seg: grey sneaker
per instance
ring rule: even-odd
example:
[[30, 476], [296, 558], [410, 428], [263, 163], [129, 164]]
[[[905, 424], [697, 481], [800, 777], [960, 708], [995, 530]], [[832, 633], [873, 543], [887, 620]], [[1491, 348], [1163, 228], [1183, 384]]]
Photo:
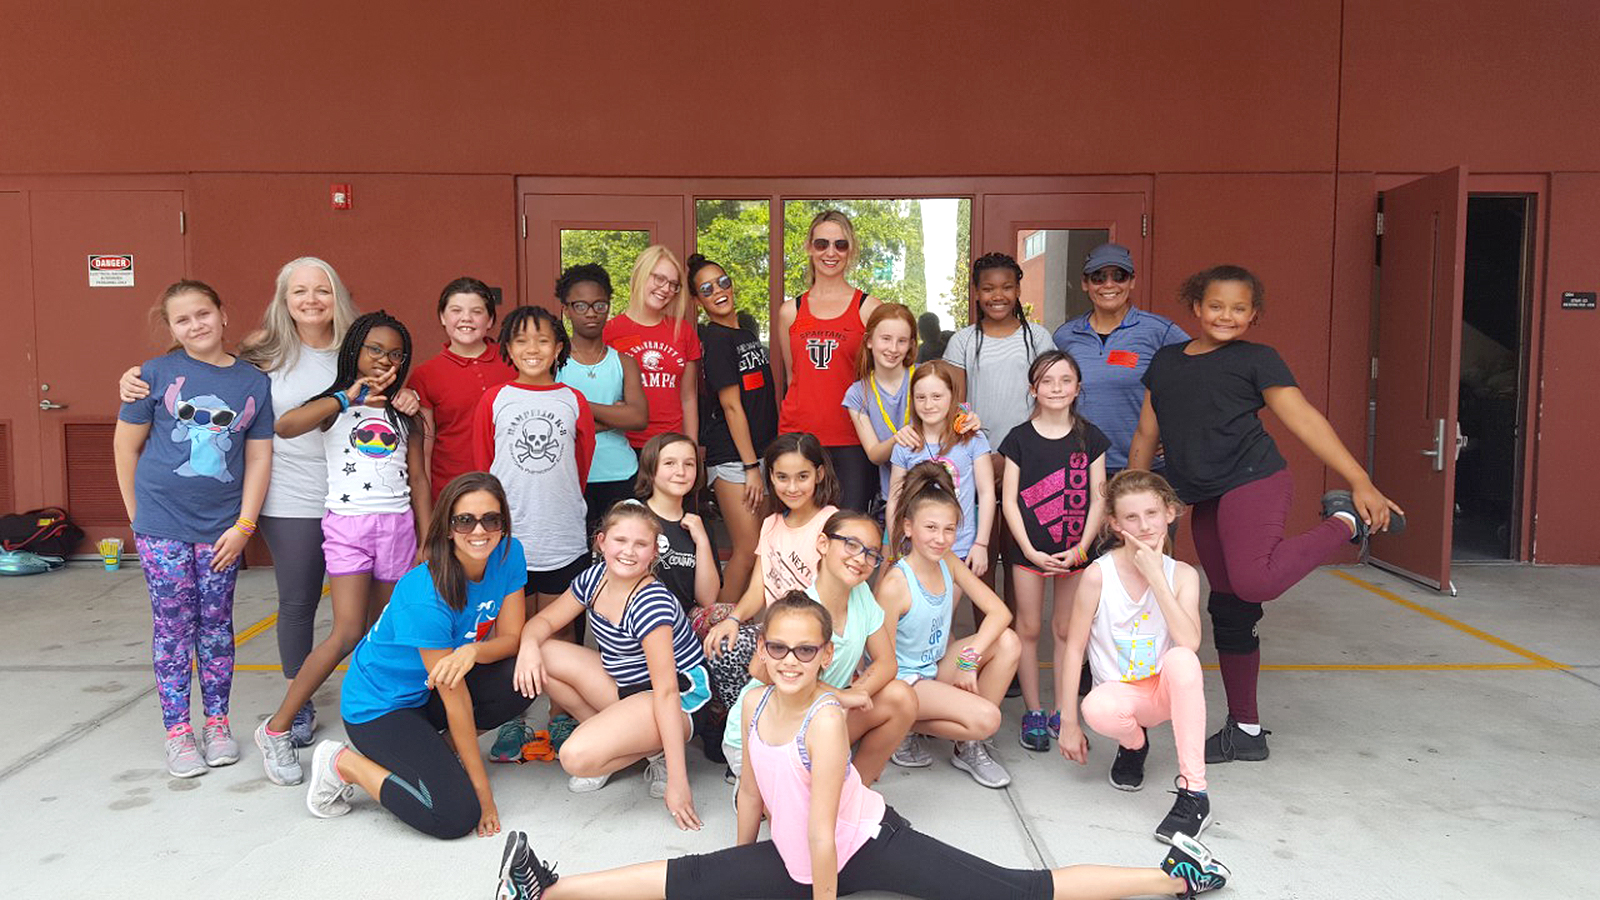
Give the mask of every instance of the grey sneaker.
[[294, 716], [289, 733], [293, 747], [298, 748], [311, 746], [316, 725], [316, 710], [313, 702], [308, 700], [305, 704]]
[[1010, 784], [1011, 777], [1006, 769], [990, 755], [986, 741], [965, 741], [955, 743], [955, 753], [951, 759], [952, 765], [966, 772], [980, 785], [990, 788], [1002, 788]]
[[303, 771], [296, 751], [292, 744], [292, 735], [288, 733], [272, 736], [267, 733], [267, 721], [263, 720], [254, 733], [254, 741], [261, 753], [266, 776], [273, 783], [281, 786], [298, 785], [303, 781]]
[[312, 772], [306, 800], [307, 807], [314, 816], [324, 818], [341, 816], [350, 812], [349, 798], [354, 794], [354, 785], [344, 781], [335, 768], [334, 762], [337, 755], [346, 745], [342, 741], [324, 740], [315, 747], [311, 766]]
[[237, 763], [240, 757], [240, 746], [232, 735], [228, 719], [225, 715], [208, 717], [203, 727], [204, 746], [203, 757], [207, 766], [218, 767]]
[[924, 745], [921, 736], [913, 732], [907, 734], [898, 748], [891, 757], [891, 762], [899, 766], [909, 768], [920, 768], [929, 766], [932, 762], [932, 756]]
[[610, 773], [604, 775], [591, 777], [569, 776], [569, 791], [575, 793], [583, 793], [596, 791], [604, 787], [611, 777]]
[[644, 775], [650, 797], [656, 799], [663, 799], [667, 790], [668, 770], [663, 752], [648, 758], [647, 764]]
[[187, 778], [203, 775], [209, 770], [202, 758], [196, 739], [191, 727], [185, 723], [168, 730], [165, 746], [167, 771], [174, 777]]

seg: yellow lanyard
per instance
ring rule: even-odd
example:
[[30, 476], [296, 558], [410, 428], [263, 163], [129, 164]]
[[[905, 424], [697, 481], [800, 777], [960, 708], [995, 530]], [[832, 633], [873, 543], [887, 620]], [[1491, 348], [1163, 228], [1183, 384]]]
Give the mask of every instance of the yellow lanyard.
[[905, 384], [907, 394], [904, 412], [904, 422], [898, 427], [894, 424], [894, 420], [888, 414], [875, 378], [875, 373], [869, 373], [869, 382], [880, 413], [891, 433], [896, 433], [899, 429], [909, 425], [911, 407], [909, 395], [909, 385], [915, 373], [915, 364], [908, 369]]

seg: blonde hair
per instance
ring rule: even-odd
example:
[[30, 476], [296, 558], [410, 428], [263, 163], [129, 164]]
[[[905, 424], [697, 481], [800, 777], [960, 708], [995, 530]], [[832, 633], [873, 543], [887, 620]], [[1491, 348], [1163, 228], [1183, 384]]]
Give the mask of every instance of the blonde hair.
[[873, 355], [868, 344], [877, 327], [886, 321], [892, 319], [900, 321], [907, 325], [910, 331], [910, 344], [901, 364], [903, 368], [909, 368], [916, 363], [918, 352], [918, 330], [916, 318], [906, 305], [895, 302], [884, 302], [874, 309], [867, 321], [864, 332], [865, 339], [861, 343], [857, 364], [858, 379], [865, 380], [874, 372]]
[[[653, 536], [652, 551], [657, 547], [662, 533], [661, 525], [653, 512], [640, 500], [628, 498], [615, 502], [605, 513], [598, 525], [592, 538], [594, 546], [598, 550], [600, 536], [625, 519], [634, 519], [645, 524]], [[659, 561], [659, 554], [650, 563], [652, 572]]]
[[674, 326], [674, 333], [686, 323], [690, 298], [687, 274], [684, 265], [666, 245], [654, 244], [642, 251], [634, 264], [630, 277], [629, 302], [626, 312], [643, 306], [645, 297], [649, 291], [649, 279], [654, 269], [663, 258], [669, 260], [677, 271], [679, 284], [676, 300], [667, 314], [676, 319], [678, 324]]
[[247, 337], [240, 347], [240, 356], [265, 372], [294, 367], [302, 343], [287, 305], [288, 282], [295, 270], [308, 266], [321, 270], [328, 278], [334, 294], [333, 321], [333, 347], [339, 346], [351, 324], [357, 316], [356, 309], [344, 284], [330, 264], [316, 257], [306, 256], [289, 261], [278, 271], [273, 299], [264, 313], [261, 329]]
[[807, 258], [806, 269], [806, 283], [808, 288], [815, 284], [815, 272], [810, 262], [809, 248], [818, 227], [825, 222], [833, 222], [840, 227], [849, 243], [844, 270], [847, 274], [853, 267], [858, 257], [859, 249], [851, 219], [844, 212], [834, 209], [829, 209], [817, 214], [812, 220], [808, 229], [806, 241]]
[[[1175, 491], [1162, 475], [1145, 470], [1135, 469], [1125, 469], [1112, 478], [1103, 489], [1107, 504], [1108, 515], [1114, 516], [1115, 505], [1118, 499], [1140, 493], [1152, 493], [1167, 507], [1180, 511], [1184, 506]], [[1172, 555], [1172, 540], [1168, 535], [1163, 540], [1162, 552]]]

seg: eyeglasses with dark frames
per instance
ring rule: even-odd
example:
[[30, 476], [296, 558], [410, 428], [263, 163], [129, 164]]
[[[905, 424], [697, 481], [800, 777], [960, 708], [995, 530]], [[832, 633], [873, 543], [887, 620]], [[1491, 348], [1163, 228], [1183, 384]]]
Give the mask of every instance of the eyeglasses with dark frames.
[[882, 563], [884, 556], [880, 551], [870, 547], [859, 539], [852, 536], [830, 533], [825, 535], [832, 540], [840, 541], [844, 546], [849, 556], [863, 555], [875, 568]]
[[374, 360], [381, 360], [387, 358], [392, 364], [399, 365], [405, 358], [405, 352], [401, 347], [386, 351], [380, 346], [370, 343], [363, 343], [362, 348], [368, 357]]
[[587, 314], [592, 311], [602, 313], [609, 312], [610, 300], [599, 300], [594, 302], [582, 301], [564, 301], [564, 305], [571, 311], [578, 314]]

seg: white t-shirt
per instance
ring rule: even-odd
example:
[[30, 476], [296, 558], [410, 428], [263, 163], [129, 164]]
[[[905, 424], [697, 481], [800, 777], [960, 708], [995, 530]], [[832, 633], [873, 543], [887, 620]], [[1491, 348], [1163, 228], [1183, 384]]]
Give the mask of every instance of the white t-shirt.
[[336, 417], [328, 429], [322, 433], [327, 462], [327, 511], [342, 515], [393, 514], [406, 512], [410, 506], [410, 498], [407, 438], [389, 420], [384, 409], [362, 405], [351, 407]]
[[[270, 482], [261, 515], [276, 517], [320, 519], [325, 512], [328, 491], [323, 435], [315, 429], [303, 435], [290, 439], [274, 436]], [[268, 373], [274, 410], [280, 414], [301, 405], [330, 386], [336, 376], [338, 347], [315, 349], [302, 344], [297, 359], [291, 367], [281, 367]]]
[[945, 348], [944, 360], [964, 370], [967, 381], [967, 398], [980, 418], [983, 431], [991, 446], [998, 446], [1011, 430], [1028, 418], [1032, 408], [1027, 375], [1031, 362], [1044, 352], [1056, 349], [1049, 332], [1035, 322], [1026, 324], [1027, 338], [1022, 327], [1005, 338], [983, 337], [980, 355], [976, 324], [955, 331]]

